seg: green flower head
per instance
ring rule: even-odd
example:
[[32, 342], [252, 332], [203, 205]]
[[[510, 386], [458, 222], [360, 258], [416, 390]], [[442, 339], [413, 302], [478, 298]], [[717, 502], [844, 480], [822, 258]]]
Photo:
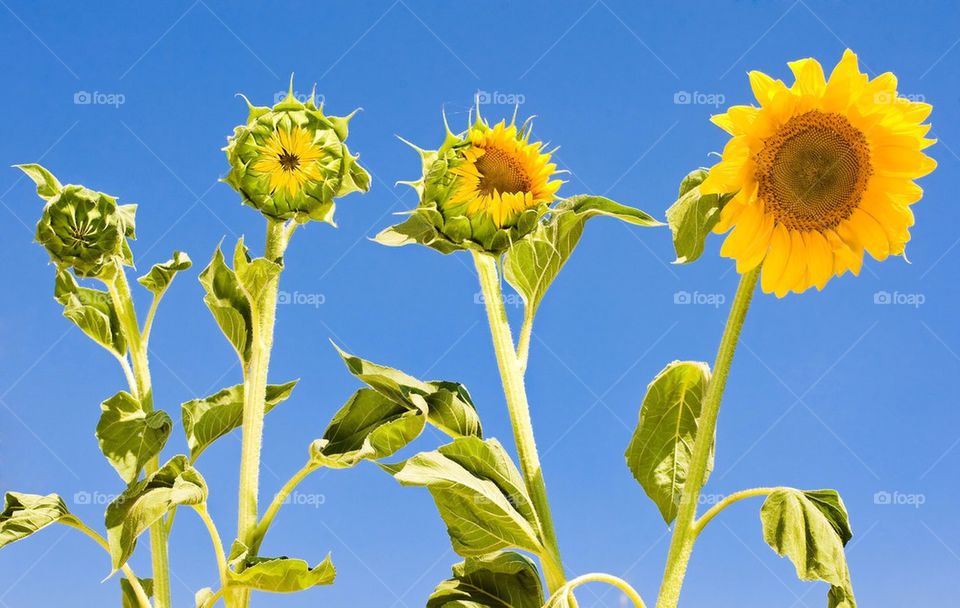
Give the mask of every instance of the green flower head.
[[102, 275], [115, 262], [132, 265], [132, 255], [127, 239], [135, 237], [135, 218], [136, 204], [118, 205], [115, 197], [77, 185], [62, 186], [50, 172], [39, 165], [18, 165], [37, 185], [38, 195], [46, 201], [36, 232], [36, 240], [45, 247], [54, 263], [61, 269], [72, 268], [78, 277], [93, 277]]
[[473, 124], [462, 134], [453, 134], [448, 127], [445, 140], [437, 150], [424, 150], [413, 146], [421, 155], [423, 171], [420, 181], [406, 183], [417, 191], [420, 201], [407, 220], [380, 233], [376, 239], [386, 245], [401, 245], [416, 242], [446, 253], [463, 249], [476, 249], [498, 254], [531, 232], [548, 209], [562, 181], [550, 179], [558, 172], [541, 142], [530, 142], [530, 121], [518, 127], [513, 120], [509, 125], [504, 120], [492, 127], [478, 114]]
[[240, 194], [244, 203], [277, 220], [293, 219], [301, 223], [312, 220], [323, 221], [333, 224], [334, 199], [352, 192], [369, 190], [370, 176], [350, 153], [345, 143], [348, 133], [348, 123], [354, 113], [344, 117], [326, 116], [316, 104], [314, 94], [304, 104], [294, 96], [292, 77], [287, 97], [272, 107], [255, 107], [248, 102], [249, 114], [246, 124], [236, 127], [225, 149], [231, 167], [225, 181]]

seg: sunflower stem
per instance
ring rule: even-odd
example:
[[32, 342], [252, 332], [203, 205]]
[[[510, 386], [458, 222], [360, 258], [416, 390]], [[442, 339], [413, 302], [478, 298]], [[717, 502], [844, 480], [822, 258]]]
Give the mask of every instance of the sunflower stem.
[[524, 372], [516, 351], [504, 304], [496, 258], [488, 253], [472, 252], [483, 295], [495, 352], [510, 416], [521, 469], [526, 487], [538, 515], [544, 549], [540, 556], [549, 593], [552, 594], [564, 585], [566, 581], [534, 436], [524, 381]]
[[724, 389], [738, 341], [760, 272], [760, 265], [742, 276], [725, 327], [703, 403], [699, 430], [695, 440], [689, 471], [685, 482], [656, 608], [677, 608], [681, 589], [698, 530], [696, 512], [702, 486], [705, 480], [708, 461], [715, 436], [719, 410]]

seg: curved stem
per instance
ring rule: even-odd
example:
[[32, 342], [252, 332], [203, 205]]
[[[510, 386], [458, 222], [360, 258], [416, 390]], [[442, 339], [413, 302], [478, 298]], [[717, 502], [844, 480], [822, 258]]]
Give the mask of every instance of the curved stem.
[[252, 542], [250, 546], [250, 550], [253, 555], [257, 553], [265, 535], [283, 504], [284, 504], [289, 496], [301, 481], [320, 467], [309, 463], [292, 476], [276, 494], [256, 528], [253, 534]]
[[710, 521], [724, 509], [734, 503], [747, 498], [768, 495], [777, 489], [772, 487], [762, 487], [739, 491], [727, 496], [709, 509], [700, 517], [695, 522], [693, 528], [693, 534], [698, 535]]
[[204, 504], [194, 505], [194, 509], [202, 520], [210, 536], [216, 558], [221, 587], [225, 588], [228, 583], [226, 559], [224, 549], [220, 535]]
[[[111, 279], [104, 281], [109, 292], [129, 350], [132, 363], [132, 376], [128, 373], [129, 367], [123, 366], [129, 381], [133, 380], [130, 389], [147, 413], [153, 409], [152, 383], [149, 368], [147, 346], [140, 332], [132, 297], [123, 267], [117, 264], [116, 271]], [[168, 544], [168, 529], [161, 518], [151, 526], [149, 532], [156, 608], [171, 608]], [[159, 469], [159, 454], [150, 459], [144, 468], [148, 475]]]
[[[131, 567], [126, 563], [119, 568], [128, 580], [136, 596], [141, 608], [151, 608], [149, 597], [143, 588], [138, 578], [134, 573]], [[78, 520], [73, 521], [63, 521], [63, 523], [83, 533], [93, 540], [105, 550], [110, 556], [110, 550], [107, 541], [99, 534]]]
[[217, 591], [204, 602], [203, 608], [213, 608], [218, 600], [222, 598], [225, 594], [226, 588], [222, 588]]
[[632, 602], [635, 608], [646, 608], [645, 604], [638, 592], [628, 583], [619, 577], [603, 573], [589, 573], [575, 578], [566, 583], [559, 592], [567, 594], [572, 593], [575, 588], [583, 584], [591, 582], [599, 582], [609, 584], [621, 590]]
[[524, 311], [524, 316], [519, 335], [517, 349], [517, 354], [518, 364], [522, 374], [525, 372], [528, 364], [529, 352], [533, 324], [535, 311], [528, 307]]
[[676, 608], [687, 567], [696, 537], [695, 526], [696, 511], [701, 488], [705, 480], [708, 461], [716, 433], [717, 422], [722, 396], [740, 334], [760, 272], [760, 265], [742, 276], [737, 292], [734, 298], [717, 354], [712, 373], [702, 405], [699, 429], [695, 441], [687, 478], [685, 482], [657, 604], [657, 608]]
[[142, 331], [142, 338], [145, 346], [148, 344], [153, 322], [160, 302], [163, 297], [160, 295], [155, 295], [148, 310], [144, 323]]
[[495, 351], [522, 471], [528, 492], [539, 517], [544, 548], [541, 558], [548, 589], [551, 594], [563, 586], [566, 582], [535, 441], [524, 382], [524, 375], [515, 348], [503, 301], [496, 260], [491, 254], [472, 252], [483, 295]]

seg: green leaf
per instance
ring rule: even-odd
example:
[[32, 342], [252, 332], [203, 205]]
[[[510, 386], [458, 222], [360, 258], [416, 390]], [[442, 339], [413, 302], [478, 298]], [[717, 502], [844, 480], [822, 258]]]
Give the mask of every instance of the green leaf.
[[533, 233], [513, 244], [507, 251], [503, 261], [504, 277], [522, 297], [531, 314], [535, 312], [548, 288], [572, 254], [579, 241], [587, 220], [596, 216], [612, 217], [635, 225], [652, 227], [662, 225], [643, 211], [617, 203], [604, 197], [579, 195], [560, 202], [551, 211], [547, 219], [539, 224]]
[[222, 252], [218, 247], [210, 263], [200, 274], [198, 278], [206, 291], [204, 300], [222, 331], [236, 351], [242, 363], [248, 362], [250, 351], [250, 341], [252, 337], [252, 325], [251, 306], [235, 272], [226, 266]]
[[427, 608], [540, 608], [544, 602], [540, 577], [535, 564], [527, 556], [514, 552], [495, 552], [481, 557], [469, 558], [453, 566], [453, 578], [442, 582], [427, 600]]
[[13, 492], [6, 492], [3, 510], [0, 514], [0, 548], [27, 537], [53, 523], [60, 522], [71, 524], [79, 524], [78, 520], [68, 511], [62, 498], [56, 494], [50, 494], [45, 496]]
[[54, 297], [64, 308], [64, 316], [72, 321], [89, 337], [116, 356], [123, 357], [126, 352], [126, 344], [114, 306], [108, 292], [94, 289], [80, 287], [70, 272], [66, 270], [59, 270], [56, 277]]
[[334, 416], [321, 439], [314, 441], [310, 448], [310, 458], [315, 464], [336, 468], [352, 467], [364, 459], [377, 460], [391, 455], [411, 442], [422, 432], [426, 421], [425, 411], [412, 410], [401, 404], [395, 403], [374, 390], [365, 388], [357, 391], [350, 399]]
[[844, 537], [849, 538], [850, 530], [843, 504], [835, 492], [828, 490], [806, 492], [789, 488], [778, 488], [767, 497], [760, 511], [764, 539], [779, 555], [788, 557], [795, 567], [798, 578], [807, 581], [823, 581], [832, 585], [827, 599], [830, 608], [855, 608], [856, 604], [844, 552]]
[[699, 186], [706, 178], [709, 172], [706, 168], [699, 168], [686, 176], [681, 183], [678, 198], [668, 209], [666, 213], [668, 223], [671, 229], [677, 257], [674, 263], [691, 263], [702, 255], [706, 239], [718, 221], [723, 207], [733, 198], [734, 194], [718, 194], [701, 195]]
[[[187, 438], [191, 462], [195, 462], [203, 451], [219, 438], [241, 426], [243, 414], [244, 386], [240, 384], [223, 389], [208, 397], [189, 401], [181, 405], [182, 422]], [[298, 381], [296, 380], [280, 385], [266, 385], [266, 412], [271, 411], [274, 407], [288, 398]]]
[[139, 278], [138, 282], [150, 291], [156, 296], [161, 296], [167, 289], [177, 273], [191, 267], [192, 262], [186, 253], [178, 251], [174, 251], [172, 258], [164, 263], [155, 264], [147, 274]]
[[242, 237], [238, 241], [234, 254], [234, 269], [238, 281], [249, 302], [254, 303], [259, 301], [267, 288], [279, 275], [282, 270], [282, 265], [262, 257], [261, 258], [251, 259]]
[[167, 440], [172, 428], [172, 421], [167, 413], [159, 410], [146, 411], [138, 400], [127, 392], [121, 391], [101, 404], [102, 413], [96, 429], [96, 435], [101, 449], [105, 456], [124, 481], [129, 484], [135, 480], [146, 463], [160, 452]]
[[[130, 581], [126, 578], [121, 578], [120, 582], [122, 601], [122, 608], [141, 608], [140, 603], [131, 585]], [[149, 578], [137, 578], [148, 597], [153, 597], [153, 579]]]
[[232, 548], [229, 562], [231, 569], [229, 573], [230, 585], [245, 587], [267, 592], [280, 593], [289, 593], [302, 591], [318, 585], [331, 585], [334, 581], [336, 572], [329, 555], [312, 569], [305, 560], [282, 557], [266, 557], [250, 556], [248, 551], [242, 543], [236, 542]]
[[[629, 468], [646, 493], [654, 501], [668, 526], [674, 520], [682, 497], [700, 421], [702, 402], [710, 377], [709, 367], [705, 363], [675, 361], [666, 366], [649, 385], [641, 407], [639, 421], [625, 454]], [[708, 476], [713, 466], [712, 448], [706, 471]]]
[[203, 503], [207, 496], [207, 487], [202, 477], [188, 462], [185, 456], [177, 455], [152, 474], [130, 485], [114, 500], [107, 506], [105, 519], [109, 546], [114, 570], [126, 563], [134, 549], [137, 537], [152, 524], [159, 520], [172, 508], [179, 505], [195, 505]]
[[34, 181], [37, 187], [37, 192], [40, 197], [44, 199], [49, 199], [56, 195], [62, 188], [60, 182], [45, 168], [38, 164], [23, 164], [14, 166], [22, 170], [30, 179]]
[[445, 522], [455, 550], [464, 557], [477, 557], [503, 548], [514, 547], [538, 554], [543, 550], [538, 519], [519, 472], [507, 453], [495, 439], [482, 440], [474, 436], [457, 439], [435, 451], [421, 453], [403, 462], [381, 466], [403, 485], [428, 487]]
[[482, 428], [478, 414], [466, 387], [458, 383], [442, 381], [424, 382], [398, 370], [371, 362], [352, 355], [335, 346], [352, 374], [389, 400], [402, 405], [413, 411], [426, 411], [429, 422], [452, 437], [474, 436], [482, 437]]

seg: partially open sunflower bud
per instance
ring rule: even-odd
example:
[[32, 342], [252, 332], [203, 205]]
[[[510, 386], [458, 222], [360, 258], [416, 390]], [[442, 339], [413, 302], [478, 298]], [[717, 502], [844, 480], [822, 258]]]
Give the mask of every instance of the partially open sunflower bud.
[[357, 162], [357, 157], [351, 155], [345, 143], [348, 133], [348, 123], [354, 113], [344, 117], [326, 116], [316, 104], [314, 94], [304, 103], [295, 98], [292, 79], [287, 97], [273, 107], [256, 107], [248, 102], [249, 114], [246, 124], [236, 127], [225, 148], [231, 168], [225, 180], [240, 194], [244, 202], [269, 217], [280, 220], [294, 219], [302, 224], [310, 220], [324, 221], [333, 224], [334, 199], [355, 191], [368, 191], [371, 177]]
[[36, 240], [45, 247], [54, 263], [61, 269], [72, 268], [79, 277], [98, 277], [116, 261], [129, 265], [133, 263], [132, 254], [126, 239], [135, 237], [135, 219], [136, 204], [118, 205], [115, 197], [77, 185], [62, 186], [50, 172], [39, 165], [18, 165], [37, 185], [38, 195], [47, 201], [37, 227]]
[[446, 139], [437, 150], [418, 150], [422, 158], [423, 174], [420, 180], [407, 183], [417, 191], [420, 201], [407, 220], [380, 233], [376, 240], [386, 245], [397, 246], [416, 242], [446, 253], [464, 249], [476, 249], [498, 254], [531, 232], [550, 204], [562, 182], [550, 179], [558, 172], [541, 142], [530, 142], [530, 121], [520, 126], [502, 121], [492, 127], [478, 115], [476, 120], [463, 134], [453, 134], [448, 127]]

